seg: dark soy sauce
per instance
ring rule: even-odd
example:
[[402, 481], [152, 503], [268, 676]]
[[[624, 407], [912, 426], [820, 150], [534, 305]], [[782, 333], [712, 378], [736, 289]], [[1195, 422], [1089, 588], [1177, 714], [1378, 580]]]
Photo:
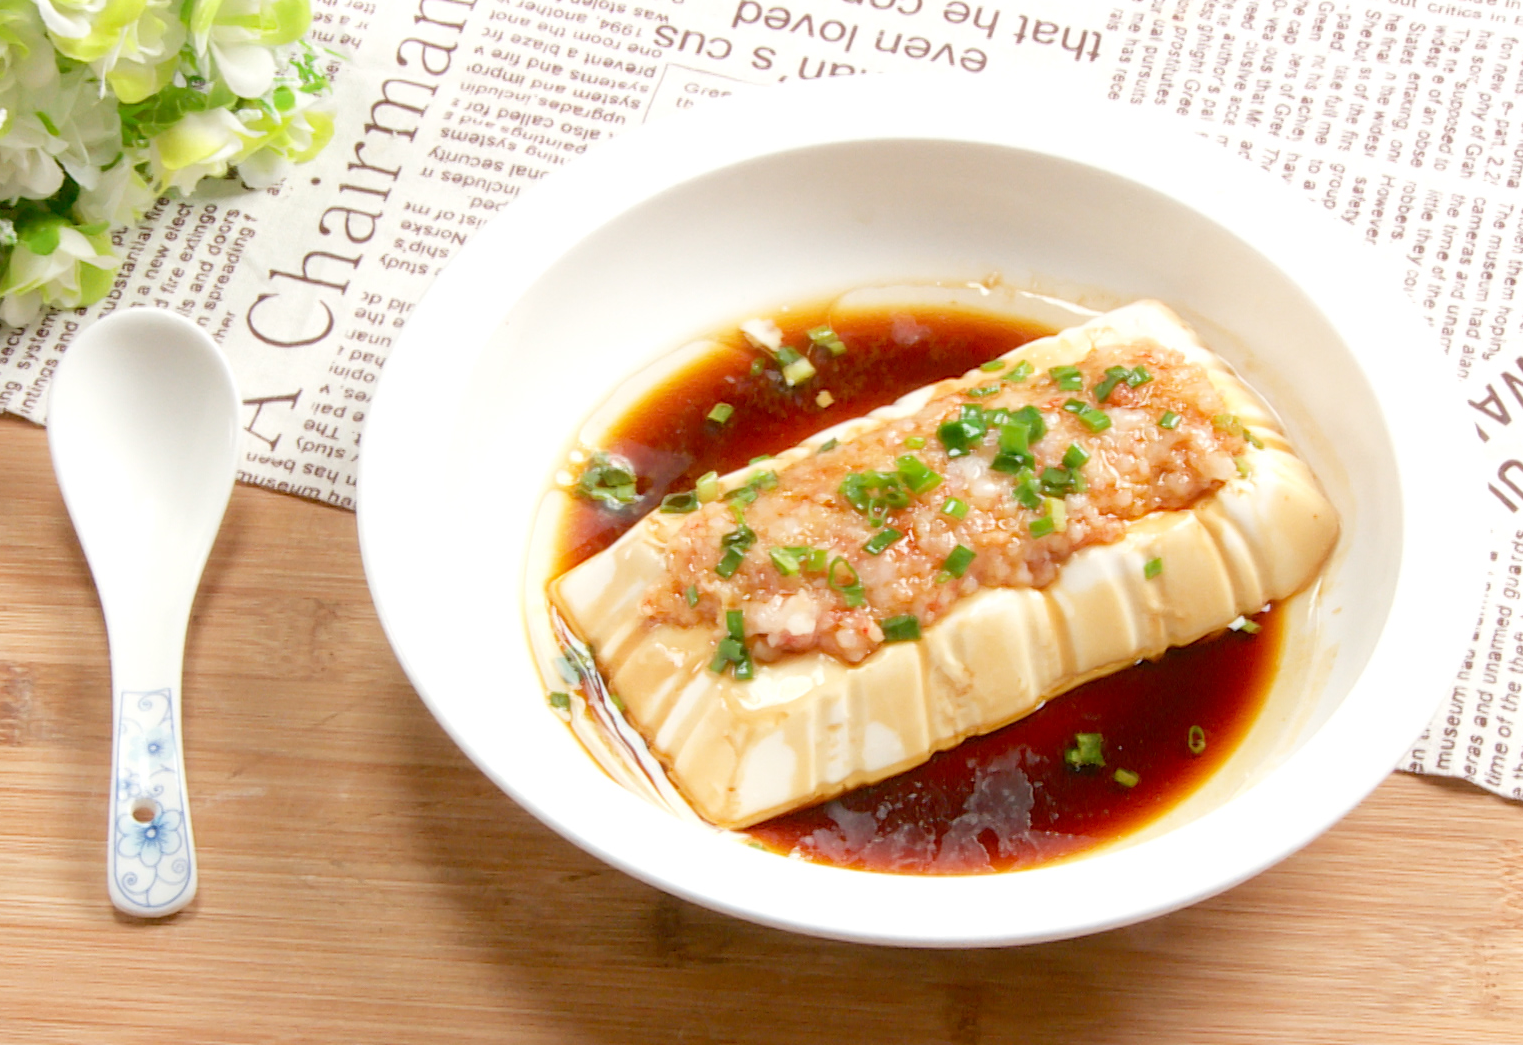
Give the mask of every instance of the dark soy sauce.
[[[1273, 676], [1284, 629], [1277, 609], [1258, 616], [1259, 634], [1230, 631], [1079, 687], [1010, 726], [967, 741], [892, 779], [747, 829], [753, 840], [766, 848], [837, 866], [902, 873], [973, 873], [1021, 868], [1070, 856], [1134, 832], [1160, 816], [1202, 784], [1229, 757], [1256, 717]], [[837, 358], [819, 349], [808, 352], [818, 377], [789, 389], [775, 365], [753, 366], [763, 356], [736, 334], [705, 358], [654, 389], [616, 425], [603, 449], [630, 459], [641, 478], [641, 503], [619, 512], [577, 501], [561, 546], [561, 569], [568, 569], [606, 547], [670, 492], [688, 490], [708, 470], [724, 474], [763, 454], [776, 453], [827, 427], [882, 406], [923, 385], [958, 375], [1051, 331], [996, 318], [953, 312], [895, 309], [854, 315], [833, 325], [848, 351]], [[1063, 757], [1078, 733], [1101, 733], [1105, 766], [1071, 767]], [[789, 345], [807, 346], [806, 330], [825, 321], [823, 308], [774, 316]], [[724, 425], [706, 419], [720, 401], [735, 407]], [[1116, 779], [1117, 769], [1137, 780], [1130, 788]]]

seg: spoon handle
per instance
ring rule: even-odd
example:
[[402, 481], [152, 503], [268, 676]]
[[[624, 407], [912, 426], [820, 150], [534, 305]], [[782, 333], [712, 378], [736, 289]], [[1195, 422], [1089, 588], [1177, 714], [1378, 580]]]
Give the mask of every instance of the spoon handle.
[[142, 917], [160, 917], [180, 910], [193, 899], [197, 886], [197, 870], [184, 769], [180, 706], [180, 671], [177, 664], [174, 671], [138, 672], [113, 670], [113, 796], [109, 805], [108, 889], [114, 905], [124, 912]]

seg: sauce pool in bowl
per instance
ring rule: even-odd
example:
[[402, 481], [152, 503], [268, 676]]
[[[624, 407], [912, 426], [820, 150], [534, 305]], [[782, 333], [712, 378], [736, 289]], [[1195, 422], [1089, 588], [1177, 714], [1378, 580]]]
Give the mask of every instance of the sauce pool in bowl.
[[[865, 870], [919, 874], [960, 874], [1019, 869], [1063, 859], [1128, 836], [1174, 808], [1224, 763], [1255, 720], [1274, 675], [1283, 628], [1274, 610], [1259, 616], [1256, 631], [1228, 631], [1074, 689], [1017, 722], [943, 752], [896, 777], [745, 829], [754, 845], [812, 861]], [[817, 378], [792, 386], [736, 331], [715, 340], [712, 351], [649, 389], [607, 432], [598, 449], [627, 460], [640, 478], [639, 501], [622, 509], [577, 499], [564, 524], [555, 573], [560, 574], [607, 547], [670, 492], [690, 490], [705, 472], [725, 473], [897, 399], [912, 390], [968, 371], [1053, 330], [1008, 318], [936, 309], [879, 308], [829, 318], [847, 351], [830, 357], [816, 352]], [[773, 318], [791, 343], [828, 318], [823, 307], [791, 310]], [[1082, 733], [1099, 749], [1105, 764], [1070, 765], [1065, 755]], [[712, 416], [717, 403], [731, 408], [721, 421]]]

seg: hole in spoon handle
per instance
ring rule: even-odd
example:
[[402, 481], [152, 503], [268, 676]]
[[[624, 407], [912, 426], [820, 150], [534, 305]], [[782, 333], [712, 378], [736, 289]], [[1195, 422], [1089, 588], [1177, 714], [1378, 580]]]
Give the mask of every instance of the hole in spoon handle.
[[156, 917], [174, 913], [190, 902], [196, 892], [197, 874], [184, 773], [176, 688], [166, 687], [148, 690], [120, 690], [115, 697], [115, 739], [113, 749], [113, 786], [109, 824], [108, 887], [112, 901], [121, 911], [143, 917]]

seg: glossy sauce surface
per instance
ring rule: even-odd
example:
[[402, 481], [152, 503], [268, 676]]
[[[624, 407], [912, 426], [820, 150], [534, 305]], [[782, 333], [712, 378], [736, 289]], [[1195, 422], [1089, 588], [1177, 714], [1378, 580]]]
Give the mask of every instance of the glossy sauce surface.
[[[1260, 614], [1261, 633], [1229, 632], [1077, 688], [1016, 723], [962, 744], [897, 777], [748, 829], [757, 844], [799, 857], [845, 867], [908, 873], [973, 873], [1021, 868], [1068, 856], [1133, 832], [1164, 813], [1201, 784], [1230, 754], [1254, 720], [1272, 678], [1280, 644], [1278, 612]], [[775, 366], [753, 367], [762, 356], [736, 333], [707, 358], [658, 386], [615, 426], [603, 448], [630, 460], [641, 479], [639, 503], [619, 512], [579, 501], [563, 538], [560, 569], [567, 569], [606, 547], [670, 492], [688, 490], [708, 470], [724, 474], [763, 454], [778, 452], [825, 428], [882, 406], [923, 385], [961, 374], [1050, 331], [992, 318], [953, 313], [887, 311], [855, 315], [834, 325], [848, 352], [836, 358], [818, 349], [809, 353], [819, 375], [789, 389]], [[1106, 766], [1070, 767], [1063, 755], [1078, 733], [1101, 733]], [[820, 310], [803, 310], [774, 317], [792, 346], [808, 344], [803, 332], [825, 320]], [[724, 425], [706, 419], [720, 401], [735, 408]], [[1192, 726], [1204, 734], [1204, 750], [1191, 751]], [[1114, 779], [1119, 768], [1138, 780], [1131, 788]]]

